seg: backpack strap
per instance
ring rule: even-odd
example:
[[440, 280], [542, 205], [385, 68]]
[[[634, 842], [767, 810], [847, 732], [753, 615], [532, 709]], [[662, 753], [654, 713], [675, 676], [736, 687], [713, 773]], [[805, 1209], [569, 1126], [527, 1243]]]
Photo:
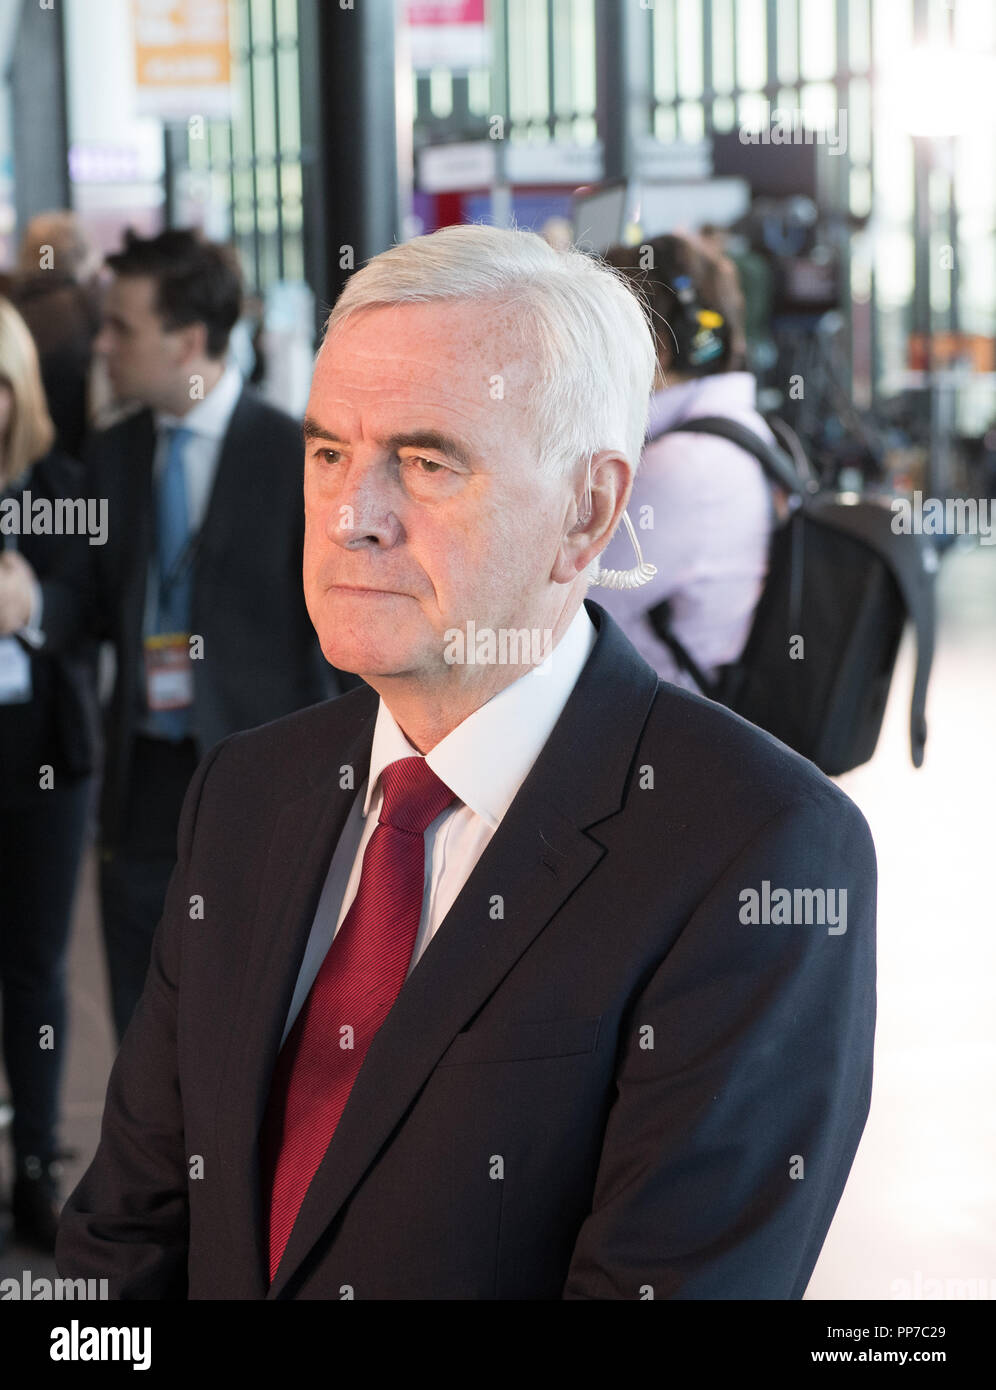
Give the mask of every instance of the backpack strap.
[[910, 746], [913, 765], [918, 768], [922, 765], [927, 732], [925, 713], [927, 687], [934, 653], [936, 620], [935, 601], [936, 553], [928, 541], [919, 536], [909, 536], [892, 532], [892, 509], [883, 503], [869, 503], [862, 506], [833, 508], [832, 516], [823, 516], [820, 504], [816, 504], [814, 516], [862, 540], [876, 551], [894, 577], [916, 634], [917, 644], [915, 671], [910, 710]]
[[[753, 430], [727, 417], [703, 415], [671, 426], [644, 440], [644, 447], [666, 435], [680, 432], [713, 434], [737, 445], [757, 459], [769, 480], [794, 495], [802, 495], [807, 489], [806, 483], [797, 472], [789, 456], [781, 450], [772, 446]], [[665, 600], [647, 613], [657, 636], [671, 651], [679, 667], [690, 675], [703, 693], [713, 699], [720, 700], [721, 681], [711, 682], [670, 628], [670, 604]], [[774, 505], [772, 501], [772, 520], [774, 525]]]
[[690, 675], [703, 694], [713, 699], [719, 699], [719, 682], [710, 681], [700, 666], [696, 663], [687, 649], [674, 634], [670, 625], [670, 604], [668, 598], [648, 611], [647, 615], [657, 636], [671, 651], [679, 667]]
[[708, 434], [723, 438], [737, 445], [757, 459], [769, 479], [791, 494], [804, 496], [812, 490], [811, 485], [800, 476], [789, 456], [781, 449], [770, 444], [754, 431], [741, 423], [727, 417], [705, 416], [690, 418], [661, 431], [644, 441], [644, 447], [666, 435], [679, 432]]

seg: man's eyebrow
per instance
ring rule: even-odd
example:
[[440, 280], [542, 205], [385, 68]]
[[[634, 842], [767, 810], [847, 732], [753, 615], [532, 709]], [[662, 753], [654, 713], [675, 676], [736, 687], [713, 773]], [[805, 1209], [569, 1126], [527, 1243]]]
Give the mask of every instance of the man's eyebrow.
[[[392, 452], [404, 447], [432, 449], [448, 456], [468, 468], [472, 466], [472, 456], [464, 444], [440, 431], [428, 429], [396, 433], [377, 442]], [[343, 436], [324, 426], [308, 415], [303, 422], [303, 435], [306, 445], [310, 440], [319, 439], [330, 441], [343, 440]]]

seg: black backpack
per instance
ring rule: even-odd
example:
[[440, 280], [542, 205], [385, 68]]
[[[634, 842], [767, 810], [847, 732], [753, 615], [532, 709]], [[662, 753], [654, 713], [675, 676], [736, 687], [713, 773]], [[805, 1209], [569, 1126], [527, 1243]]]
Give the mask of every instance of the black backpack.
[[831, 776], [843, 773], [871, 759], [878, 739], [899, 644], [908, 617], [915, 625], [917, 653], [910, 719], [911, 756], [915, 768], [922, 765], [926, 737], [925, 700], [934, 643], [934, 578], [937, 567], [936, 551], [924, 536], [893, 533], [890, 499], [820, 492], [816, 483], [805, 481], [787, 456], [741, 423], [722, 417], [692, 418], [652, 437], [675, 432], [706, 433], [726, 438], [756, 457], [770, 480], [790, 495], [790, 512], [772, 531], [766, 578], [743, 653], [710, 682], [670, 630], [667, 600], [648, 613], [655, 630], [703, 692], [783, 741]]

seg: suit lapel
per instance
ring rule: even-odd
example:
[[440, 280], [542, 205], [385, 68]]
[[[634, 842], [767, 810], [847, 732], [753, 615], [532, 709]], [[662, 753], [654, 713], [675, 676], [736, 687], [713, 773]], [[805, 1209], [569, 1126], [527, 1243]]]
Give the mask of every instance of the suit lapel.
[[123, 559], [125, 610], [123, 617], [124, 636], [122, 662], [124, 669], [119, 675], [122, 689], [130, 692], [127, 708], [131, 710], [141, 649], [150, 553], [156, 546], [156, 529], [154, 483], [155, 427], [151, 410], [143, 409], [131, 418], [131, 430], [121, 457], [124, 533], [128, 549]]
[[194, 562], [194, 598], [195, 612], [199, 611], [200, 589], [200, 556], [208, 547], [216, 554], [226, 554], [226, 537], [240, 529], [240, 517], [248, 507], [265, 507], [265, 498], [249, 496], [250, 476], [243, 465], [246, 458], [259, 452], [259, 439], [253, 435], [252, 424], [254, 405], [252, 396], [243, 388], [232, 412], [221, 446], [206, 509], [202, 520], [200, 538]]
[[[277, 1298], [341, 1209], [424, 1084], [440, 1056], [606, 851], [584, 829], [620, 810], [635, 747], [656, 694], [658, 679], [603, 610], [588, 602], [588, 611], [600, 628], [596, 644], [559, 721], [499, 827], [370, 1045], [331, 1143], [308, 1190], [267, 1298]], [[325, 816], [325, 827], [314, 836], [293, 902], [289, 902], [279, 930], [294, 934], [293, 958], [300, 960], [334, 841], [324, 838], [345, 822], [345, 811]], [[255, 1124], [260, 1120], [269, 1076], [289, 1002], [286, 947], [259, 942], [247, 975], [251, 992], [274, 953], [281, 952], [283, 1010], [276, 1019], [257, 994], [251, 1016], [268, 1019], [266, 1045], [255, 1052], [249, 1074], [257, 1080]], [[301, 851], [288, 821], [286, 831], [276, 831], [270, 856], [276, 871]], [[498, 923], [490, 917], [493, 895], [504, 898], [504, 919]], [[276, 934], [275, 921], [261, 917], [266, 932]], [[256, 1257], [262, 1262], [262, 1240], [257, 1226]]]

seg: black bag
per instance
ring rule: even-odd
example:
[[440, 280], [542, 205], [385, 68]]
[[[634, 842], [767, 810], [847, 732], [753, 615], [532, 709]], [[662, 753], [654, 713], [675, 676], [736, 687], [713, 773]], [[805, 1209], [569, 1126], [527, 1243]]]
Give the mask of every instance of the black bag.
[[925, 700], [934, 644], [934, 580], [938, 558], [927, 537], [893, 533], [890, 499], [818, 492], [816, 483], [804, 481], [787, 456], [742, 424], [721, 416], [692, 418], [652, 437], [675, 432], [708, 433], [728, 439], [756, 457], [770, 480], [790, 494], [790, 514], [773, 528], [767, 574], [744, 651], [737, 661], [720, 669], [716, 681], [709, 681], [670, 629], [667, 601], [649, 612], [652, 626], [704, 693], [769, 732], [834, 776], [870, 760], [878, 739], [899, 644], [908, 617], [915, 624], [917, 655], [910, 718], [911, 759], [920, 768], [926, 739]]

